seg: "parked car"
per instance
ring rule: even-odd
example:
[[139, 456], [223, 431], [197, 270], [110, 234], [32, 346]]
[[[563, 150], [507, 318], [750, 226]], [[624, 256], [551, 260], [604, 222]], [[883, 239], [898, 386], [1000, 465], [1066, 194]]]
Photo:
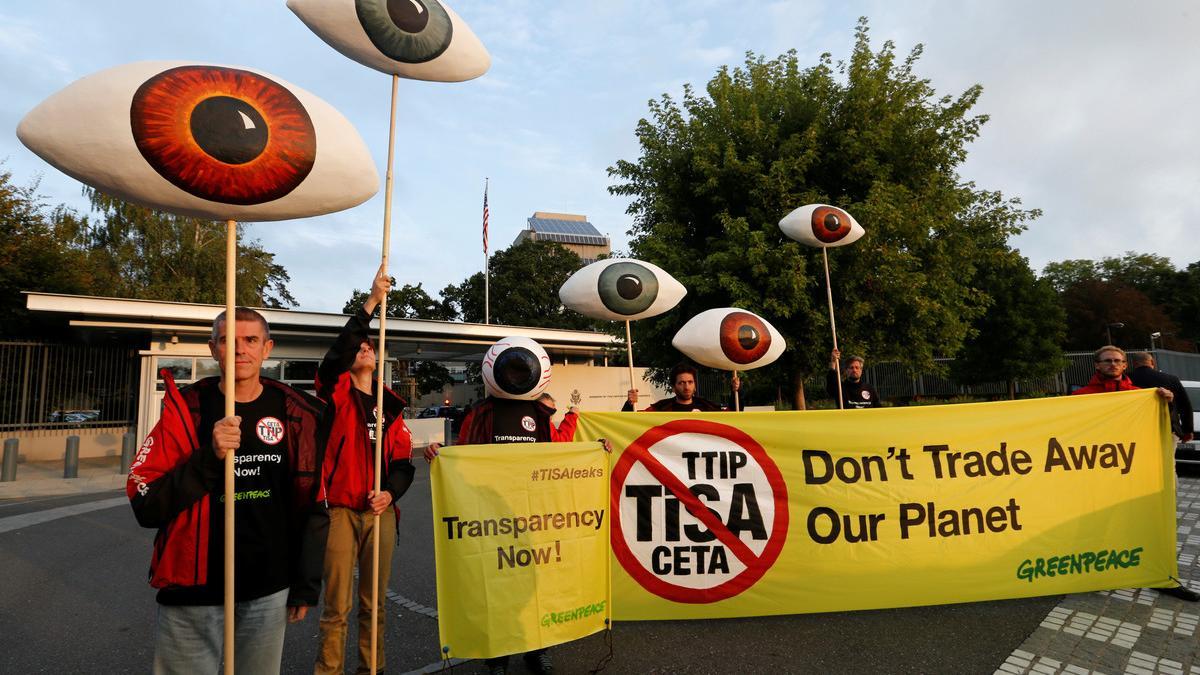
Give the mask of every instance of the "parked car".
[[52, 412], [49, 416], [48, 422], [62, 422], [78, 424], [99, 419], [101, 415], [101, 411], [97, 409], [91, 409], [89, 410], [57, 410]]
[[[1178, 444], [1176, 448], [1176, 464], [1183, 464], [1200, 466], [1200, 439], [1194, 438], [1190, 442]], [[1181, 381], [1193, 407], [1193, 421], [1196, 432], [1200, 435], [1200, 381]]]
[[417, 419], [442, 418], [447, 418], [451, 420], [453, 432], [457, 432], [465, 415], [464, 409], [457, 406], [440, 405], [428, 407], [418, 413]]

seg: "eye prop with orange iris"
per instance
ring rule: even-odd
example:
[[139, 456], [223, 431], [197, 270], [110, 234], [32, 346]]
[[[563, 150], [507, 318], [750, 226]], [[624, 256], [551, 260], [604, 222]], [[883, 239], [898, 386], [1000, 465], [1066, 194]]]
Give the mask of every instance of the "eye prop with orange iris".
[[349, 208], [367, 200], [378, 189], [378, 177], [366, 146], [352, 125], [332, 107], [312, 94], [264, 73], [219, 65], [173, 62], [140, 62], [111, 68], [79, 80], [43, 101], [20, 122], [16, 134], [26, 146], [61, 171], [102, 191], [136, 203], [177, 214], [213, 220], [269, 221], [313, 216]]
[[780, 228], [789, 238], [810, 246], [825, 248], [841, 246], [855, 242], [864, 235], [865, 231], [849, 213], [837, 207], [820, 204], [812, 204], [797, 208], [782, 219], [779, 224]]
[[464, 21], [441, 0], [288, 0], [287, 6], [320, 38], [347, 57], [375, 70], [409, 79], [446, 82], [459, 82], [479, 77], [490, 68], [490, 56], [478, 38]]
[[694, 361], [703, 365], [722, 370], [741, 371], [765, 366], [775, 361], [783, 352], [786, 345], [783, 337], [769, 322], [753, 313], [737, 308], [719, 308], [708, 310], [697, 315], [690, 320], [677, 332], [672, 341], [674, 347]]

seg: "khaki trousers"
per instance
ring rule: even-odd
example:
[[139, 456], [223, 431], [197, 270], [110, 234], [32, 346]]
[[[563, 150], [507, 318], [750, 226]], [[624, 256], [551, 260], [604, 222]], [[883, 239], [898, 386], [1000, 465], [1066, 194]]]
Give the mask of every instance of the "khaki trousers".
[[[324, 607], [320, 621], [320, 647], [315, 671], [317, 675], [342, 674], [349, 615], [354, 605], [353, 586], [354, 570], [356, 563], [359, 571], [358, 598], [358, 673], [370, 673], [370, 631], [372, 588], [372, 572], [374, 567], [373, 542], [374, 514], [341, 507], [331, 507], [329, 532], [324, 565]], [[391, 568], [392, 553], [395, 546], [395, 511], [390, 507], [379, 516], [380, 538], [379, 609], [377, 616], [377, 632], [376, 669], [382, 671], [386, 663], [384, 652], [384, 628], [386, 612], [386, 595]]]

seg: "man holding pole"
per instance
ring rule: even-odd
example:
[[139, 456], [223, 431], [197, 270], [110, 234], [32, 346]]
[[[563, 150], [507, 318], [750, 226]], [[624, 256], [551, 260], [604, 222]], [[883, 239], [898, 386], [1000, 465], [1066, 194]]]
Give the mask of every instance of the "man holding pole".
[[[879, 408], [881, 404], [877, 393], [872, 386], [862, 381], [864, 359], [859, 356], [851, 356], [847, 361], [845, 372], [845, 379], [841, 381], [840, 391], [842, 398], [839, 408], [848, 409]], [[839, 392], [838, 383], [838, 366], [841, 355], [839, 350], [835, 349], [831, 353], [830, 367], [826, 374], [826, 390], [829, 396], [837, 400]]]
[[[669, 375], [674, 396], [654, 402], [642, 411], [661, 412], [707, 412], [728, 410], [725, 407], [696, 395], [696, 368], [686, 363], [681, 363], [672, 368]], [[622, 409], [624, 412], [635, 411], [638, 400], [638, 393], [635, 388], [628, 391], [627, 400]], [[740, 379], [734, 374], [731, 383], [733, 393], [740, 391]]]
[[[154, 673], [218, 672], [222, 655], [225, 544], [223, 509], [235, 506], [235, 647], [233, 657], [236, 670], [245, 673], [279, 673], [286, 621], [300, 621], [318, 600], [328, 521], [320, 479], [322, 439], [318, 438], [323, 405], [318, 400], [276, 381], [260, 377], [260, 368], [273, 346], [266, 320], [256, 311], [239, 307], [236, 311], [234, 383], [235, 416], [224, 416], [225, 376], [205, 378], [179, 391], [167, 371], [163, 372], [166, 388], [161, 418], [142, 445], [128, 476], [127, 492], [139, 525], [158, 528], [150, 570], [150, 584], [159, 590]], [[225, 351], [226, 319], [224, 311], [214, 320], [209, 349], [219, 363]], [[231, 451], [237, 468], [234, 499], [226, 499], [222, 465]]]
[[[354, 607], [353, 586], [355, 564], [359, 571], [358, 596], [358, 673], [370, 672], [371, 657], [372, 573], [378, 561], [380, 589], [387, 589], [396, 537], [396, 511], [390, 507], [411, 485], [415, 469], [411, 462], [411, 435], [401, 416], [406, 401], [384, 386], [383, 454], [387, 477], [377, 495], [374, 490], [374, 452], [378, 415], [374, 388], [378, 354], [369, 337], [371, 317], [390, 289], [390, 280], [381, 268], [373, 281], [371, 291], [362, 308], [349, 319], [319, 366], [316, 381], [317, 394], [328, 404], [326, 418], [329, 429], [323, 471], [330, 513], [330, 526], [324, 566], [324, 607], [320, 622], [320, 644], [315, 671], [317, 675], [342, 673], [349, 613]], [[376, 639], [374, 660], [377, 671], [385, 670], [384, 640]], [[376, 635], [383, 636], [386, 611], [376, 608]], [[378, 522], [379, 550], [375, 551], [373, 531]]]

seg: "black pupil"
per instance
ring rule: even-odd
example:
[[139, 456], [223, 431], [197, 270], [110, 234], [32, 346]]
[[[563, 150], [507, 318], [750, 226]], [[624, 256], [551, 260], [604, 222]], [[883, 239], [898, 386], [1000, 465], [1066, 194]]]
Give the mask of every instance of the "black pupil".
[[741, 347], [746, 350], [752, 350], [759, 344], [759, 334], [757, 330], [751, 326], [747, 325], [739, 326], [738, 333], [738, 341]]
[[642, 281], [635, 276], [626, 274], [619, 277], [616, 283], [618, 295], [627, 300], [631, 300], [636, 298], [642, 293]]
[[516, 347], [507, 350], [498, 357], [493, 369], [494, 378], [497, 385], [506, 392], [517, 395], [524, 394], [532, 390], [541, 374], [541, 369], [537, 359], [532, 352], [524, 348]]
[[387, 0], [387, 11], [393, 23], [401, 30], [410, 33], [419, 33], [424, 30], [429, 20], [429, 13], [422, 0]]
[[265, 121], [255, 108], [242, 100], [226, 96], [216, 96], [201, 101], [192, 111], [190, 125], [192, 136], [203, 151], [218, 160], [230, 164], [243, 164], [259, 156], [267, 145], [269, 133]]
[[840, 224], [840, 220], [836, 214], [829, 213], [823, 218], [823, 225], [826, 230], [830, 232], [835, 232], [839, 230], [841, 226]]

